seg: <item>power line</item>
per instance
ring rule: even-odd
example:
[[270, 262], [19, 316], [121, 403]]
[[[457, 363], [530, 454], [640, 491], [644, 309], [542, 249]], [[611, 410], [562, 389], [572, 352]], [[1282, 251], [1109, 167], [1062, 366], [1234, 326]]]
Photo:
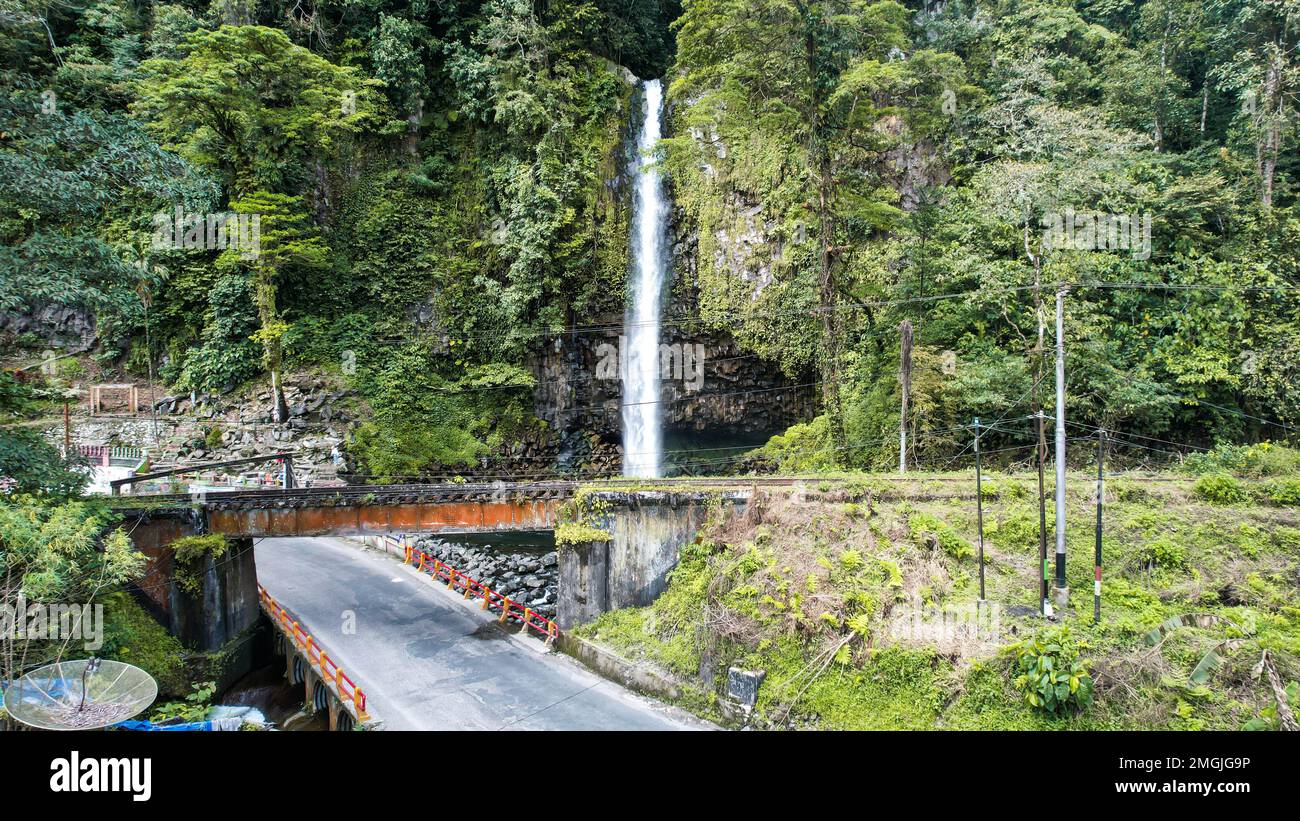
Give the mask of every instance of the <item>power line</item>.
[[[1300, 431], [1299, 428], [1280, 422], [1246, 413], [1242, 411], [1218, 405], [1207, 400], [1169, 393], [1170, 397], [1186, 403], [1195, 404], [1202, 404], [1230, 414], [1250, 419], [1283, 429], [1291, 431]], [[1131, 375], [1108, 362], [1098, 360], [1094, 363], [1107, 368], [1122, 377], [1129, 378]]]
[[[717, 316], [709, 318], [684, 316], [664, 318], [658, 322], [663, 327], [686, 327], [703, 325], [715, 327], [723, 327], [743, 320], [783, 318], [799, 316], [817, 317], [828, 313], [853, 312], [990, 295], [1002, 295], [1034, 290], [1033, 284], [1020, 286], [978, 287], [968, 291], [943, 293], [916, 297], [845, 302], [799, 310], [792, 309]], [[1184, 292], [1198, 291], [1256, 293], [1300, 293], [1300, 286], [1279, 285], [1274, 286], [1222, 285], [1195, 283], [1159, 283], [1086, 281], [1066, 283], [1071, 289], [1117, 289]], [[447, 338], [462, 341], [483, 339], [498, 340], [511, 333], [517, 338], [530, 338], [572, 336], [610, 332], [647, 326], [654, 322], [625, 321], [617, 324], [591, 324], [520, 332], [513, 329], [452, 334], [446, 333]]]
[[[1123, 436], [1157, 442], [1204, 452], [1208, 452], [1212, 449], [1186, 443], [1117, 430], [1113, 428], [1104, 428], [1108, 437]], [[1104, 429], [1100, 427], [1072, 421], [1067, 421], [1067, 425], [1069, 425], [1094, 432]]]

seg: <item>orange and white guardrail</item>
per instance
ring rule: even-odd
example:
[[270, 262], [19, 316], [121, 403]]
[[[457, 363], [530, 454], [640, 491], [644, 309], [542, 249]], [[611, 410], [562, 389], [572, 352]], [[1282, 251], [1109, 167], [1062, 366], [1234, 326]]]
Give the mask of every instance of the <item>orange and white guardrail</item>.
[[272, 596], [259, 583], [258, 588], [260, 600], [270, 616], [274, 619], [324, 679], [334, 683], [341, 698], [351, 702], [356, 710], [357, 719], [362, 722], [371, 718], [366, 711], [367, 698], [365, 694], [326, 652]]
[[402, 549], [407, 563], [415, 566], [419, 570], [431, 574], [434, 578], [447, 583], [447, 588], [453, 592], [461, 592], [464, 599], [482, 598], [482, 609], [490, 611], [500, 610], [499, 622], [516, 621], [544, 636], [548, 646], [559, 637], [560, 630], [555, 622], [524, 605], [498, 593], [480, 582], [402, 540], [386, 535], [382, 539], [392, 546]]

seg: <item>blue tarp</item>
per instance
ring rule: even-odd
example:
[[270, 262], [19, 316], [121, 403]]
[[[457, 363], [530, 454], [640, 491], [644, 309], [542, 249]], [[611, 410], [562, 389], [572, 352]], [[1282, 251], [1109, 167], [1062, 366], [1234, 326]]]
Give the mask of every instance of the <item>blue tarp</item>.
[[238, 730], [242, 723], [242, 719], [221, 719], [213, 721], [206, 721], [172, 724], [157, 724], [149, 721], [133, 720], [124, 721], [113, 725], [114, 728], [137, 731], [197, 731], [201, 732]]

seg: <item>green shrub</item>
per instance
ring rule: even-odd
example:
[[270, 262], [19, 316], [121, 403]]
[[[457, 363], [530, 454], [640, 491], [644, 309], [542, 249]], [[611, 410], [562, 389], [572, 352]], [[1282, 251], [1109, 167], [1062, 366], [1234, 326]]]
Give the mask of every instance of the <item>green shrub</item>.
[[1117, 502], [1140, 502], [1147, 501], [1150, 497], [1148, 490], [1139, 483], [1128, 479], [1120, 478], [1106, 482], [1106, 489], [1111, 499]]
[[173, 565], [173, 580], [182, 590], [191, 595], [198, 595], [202, 590], [202, 576], [204, 559], [209, 555], [214, 559], [220, 559], [225, 553], [229, 544], [225, 536], [220, 534], [182, 537], [172, 542], [171, 546], [174, 550]]
[[987, 475], [981, 482], [981, 496], [987, 500], [998, 500], [1011, 501], [1024, 499], [1030, 497], [1030, 487], [1026, 484], [1010, 478], [995, 478]]
[[1038, 538], [1038, 518], [1023, 510], [1017, 510], [1011, 512], [1004, 518], [985, 519], [986, 536], [999, 548], [1012, 549], [1037, 544]]
[[205, 448], [210, 451], [220, 448], [222, 444], [223, 434], [222, 428], [217, 424], [207, 429], [204, 438]]
[[1225, 473], [1206, 474], [1197, 480], [1194, 486], [1194, 493], [1200, 498], [1213, 504], [1234, 504], [1246, 501], [1249, 494], [1239, 481], [1229, 474]]
[[1180, 568], [1186, 566], [1187, 560], [1184, 548], [1178, 543], [1167, 537], [1160, 537], [1147, 542], [1139, 549], [1138, 556], [1140, 561], [1144, 564], [1152, 564], [1165, 568]]
[[1052, 715], [1058, 715], [1068, 711], [1085, 709], [1092, 703], [1093, 683], [1087, 663], [1079, 658], [1080, 650], [1087, 646], [1074, 640], [1066, 626], [1045, 629], [1036, 636], [1013, 646], [1017, 676], [1013, 683], [1031, 707]]
[[608, 531], [578, 522], [566, 522], [558, 525], [554, 532], [555, 543], [559, 546], [564, 546], [592, 542], [601, 542], [610, 540], [612, 536]]
[[216, 683], [209, 681], [193, 684], [190, 693], [186, 694], [183, 701], [171, 701], [155, 705], [151, 713], [151, 720], [157, 722], [176, 720], [183, 723], [202, 721], [212, 709], [211, 701], [216, 689]]
[[1237, 547], [1244, 556], [1257, 559], [1261, 552], [1268, 544], [1268, 534], [1260, 528], [1248, 523], [1240, 523], [1231, 537], [1231, 543]]
[[1268, 499], [1274, 504], [1282, 506], [1300, 506], [1300, 480], [1288, 479], [1284, 480], [1277, 480], [1267, 483], [1264, 487], [1264, 492]]
[[761, 447], [751, 451], [746, 455], [773, 462], [781, 473], [809, 473], [833, 470], [837, 467], [834, 451], [831, 445], [829, 419], [824, 414], [805, 424], [796, 424], [787, 429], [784, 433], [773, 436]]
[[947, 524], [930, 514], [917, 512], [909, 515], [908, 526], [913, 541], [917, 546], [929, 548], [937, 546], [954, 559], [960, 560], [973, 555], [974, 551], [969, 542], [962, 538]]
[[1187, 470], [1199, 474], [1229, 473], [1250, 478], [1288, 475], [1300, 473], [1300, 451], [1284, 446], [1268, 442], [1262, 442], [1254, 445], [1220, 445], [1210, 452], [1194, 454], [1188, 457], [1184, 463]]

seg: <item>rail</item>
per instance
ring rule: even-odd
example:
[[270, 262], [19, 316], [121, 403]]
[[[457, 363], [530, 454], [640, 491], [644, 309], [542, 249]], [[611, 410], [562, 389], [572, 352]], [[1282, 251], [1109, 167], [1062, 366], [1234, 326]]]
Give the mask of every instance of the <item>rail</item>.
[[[292, 489], [212, 491], [207, 496], [207, 502], [276, 503], [324, 498], [333, 501], [355, 498], [371, 499], [376, 504], [392, 504], [383, 500], [388, 497], [444, 493], [467, 495], [478, 493], [525, 492], [529, 491], [571, 494], [579, 487], [616, 492], [627, 486], [630, 490], [644, 489], [648, 484], [655, 489], [676, 488], [778, 488], [802, 485], [818, 489], [821, 484], [840, 485], [857, 481], [879, 479], [888, 484], [906, 485], [927, 482], [950, 485], [968, 483], [969, 477], [962, 475], [942, 475], [917, 472], [906, 475], [865, 474], [861, 476], [829, 476], [680, 478], [676, 477], [652, 480], [636, 479], [612, 479], [587, 482], [556, 480], [509, 483], [469, 483], [365, 485], [339, 485]], [[176, 503], [188, 505], [194, 501], [190, 493], [148, 493], [116, 498], [113, 502], [135, 507], [142, 501], [157, 505]], [[1141, 475], [1130, 472], [1107, 473], [1108, 477], [1121, 476], [1130, 481], [1157, 482], [1193, 482], [1196, 476], [1171, 476]]]
[[293, 458], [294, 452], [278, 452], [260, 456], [181, 466], [114, 480], [109, 483], [112, 496], [117, 496], [123, 486], [144, 482], [172, 475], [200, 473], [211, 469], [254, 464], [271, 461], [282, 462], [284, 466], [285, 489], [294, 489]]
[[145, 461], [147, 454], [143, 449], [132, 447], [118, 447], [103, 445], [93, 445], [81, 444], [76, 446], [76, 451], [90, 462], [105, 466], [116, 463], [120, 466], [138, 466]]
[[365, 694], [326, 652], [272, 596], [259, 584], [259, 597], [264, 608], [304, 654], [310, 664], [317, 668], [324, 680], [333, 682], [341, 698], [350, 701], [355, 708], [358, 721], [370, 719], [366, 709], [367, 700]]
[[401, 540], [384, 534], [383, 541], [403, 549], [406, 563], [415, 565], [419, 571], [430, 573], [434, 578], [447, 582], [448, 590], [462, 592], [462, 597], [468, 600], [481, 597], [483, 610], [500, 610], [499, 622], [515, 621], [545, 636], [548, 645], [553, 643], [559, 636], [559, 627], [554, 621], [545, 617], [528, 607], [498, 593], [480, 582]]

